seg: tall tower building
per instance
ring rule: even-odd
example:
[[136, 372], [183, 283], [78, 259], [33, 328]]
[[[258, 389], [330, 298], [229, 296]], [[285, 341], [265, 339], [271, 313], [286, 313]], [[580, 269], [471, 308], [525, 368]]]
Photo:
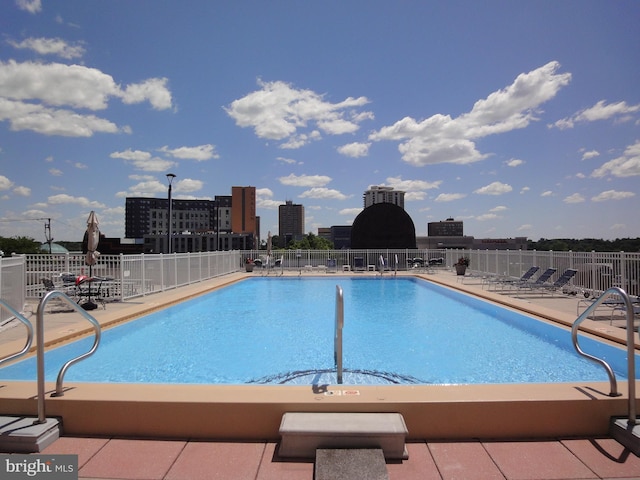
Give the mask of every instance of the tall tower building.
[[304, 235], [305, 220], [304, 213], [304, 205], [294, 204], [288, 199], [284, 205], [279, 205], [279, 239], [281, 247], [285, 247], [291, 241], [301, 240]]
[[231, 229], [233, 233], [250, 233], [257, 237], [256, 202], [256, 188], [249, 186], [245, 187], [237, 186], [233, 186], [231, 200]]
[[364, 209], [375, 204], [384, 203], [391, 203], [404, 209], [404, 197], [405, 193], [404, 191], [396, 190], [392, 187], [382, 186], [372, 186], [363, 194], [364, 204]]

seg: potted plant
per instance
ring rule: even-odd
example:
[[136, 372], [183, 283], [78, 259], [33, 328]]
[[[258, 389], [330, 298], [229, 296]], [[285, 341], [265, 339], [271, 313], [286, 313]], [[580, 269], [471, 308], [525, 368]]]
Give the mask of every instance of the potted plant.
[[454, 265], [456, 272], [457, 275], [465, 275], [466, 271], [466, 268], [470, 265], [470, 261], [469, 257], [463, 256], [462, 255]]
[[246, 272], [253, 272], [253, 271], [255, 264], [252, 258], [246, 258], [245, 264], [245, 268]]

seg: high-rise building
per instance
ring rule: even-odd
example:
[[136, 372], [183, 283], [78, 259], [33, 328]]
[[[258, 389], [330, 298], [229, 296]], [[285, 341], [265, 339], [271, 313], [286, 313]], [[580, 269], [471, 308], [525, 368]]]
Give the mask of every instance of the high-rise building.
[[365, 191], [363, 195], [364, 205], [364, 209], [372, 205], [382, 203], [392, 203], [404, 209], [404, 197], [405, 193], [404, 191], [396, 190], [392, 187], [382, 186], [370, 186], [369, 190]]
[[[208, 200], [189, 200], [173, 199], [171, 226], [173, 252], [188, 252], [255, 248], [260, 219], [255, 214], [255, 197], [249, 194], [244, 197], [244, 202], [253, 206], [253, 220], [254, 230], [247, 232], [232, 232], [232, 219], [235, 208], [232, 203], [234, 196], [216, 196], [214, 201]], [[128, 197], [125, 206], [125, 238], [143, 241], [145, 253], [166, 253], [168, 249], [169, 219], [169, 206], [168, 199], [137, 197]], [[243, 205], [241, 196], [239, 206]]]
[[428, 222], [428, 236], [433, 237], [441, 236], [442, 237], [446, 236], [451, 237], [463, 237], [463, 221], [456, 221], [452, 218], [448, 218], [444, 221], [434, 222]]
[[231, 229], [233, 233], [245, 233], [258, 236], [256, 216], [256, 188], [251, 186], [244, 187], [238, 186], [232, 186], [232, 193]]
[[[166, 235], [169, 229], [168, 208], [168, 199], [164, 199], [140, 197], [127, 197], [125, 203], [125, 238], [141, 238], [147, 235]], [[172, 204], [172, 232], [177, 233], [187, 231], [197, 233], [202, 233], [214, 230], [216, 212], [215, 203], [209, 200], [181, 200], [173, 199]]]
[[301, 240], [304, 235], [305, 219], [304, 214], [304, 205], [294, 204], [288, 199], [284, 205], [279, 205], [279, 239], [281, 247], [286, 247], [292, 240], [294, 241]]

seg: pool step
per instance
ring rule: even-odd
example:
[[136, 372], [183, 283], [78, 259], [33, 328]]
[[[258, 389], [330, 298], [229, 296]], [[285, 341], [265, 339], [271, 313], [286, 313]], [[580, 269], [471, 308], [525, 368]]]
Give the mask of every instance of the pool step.
[[402, 415], [398, 413], [336, 413], [314, 412], [288, 412], [283, 415], [279, 431], [281, 438], [278, 454], [282, 457], [307, 458], [315, 458], [317, 449], [382, 449], [385, 459], [407, 459], [408, 455], [405, 446], [405, 441], [408, 431]]
[[60, 437], [60, 433], [62, 426], [60, 420], [55, 418], [46, 418], [44, 424], [36, 423], [36, 417], [0, 416], [0, 452], [7, 453], [39, 453]]
[[629, 425], [627, 418], [615, 417], [611, 417], [609, 435], [637, 456], [640, 457], [640, 425], [635, 424]]
[[355, 479], [378, 480], [389, 480], [384, 455], [382, 449], [318, 449], [316, 455], [314, 480], [351, 480]]

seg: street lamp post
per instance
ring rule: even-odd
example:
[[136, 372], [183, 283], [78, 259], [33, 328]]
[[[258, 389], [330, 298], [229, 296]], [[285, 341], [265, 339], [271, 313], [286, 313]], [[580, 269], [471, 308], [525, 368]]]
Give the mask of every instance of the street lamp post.
[[168, 185], [168, 226], [167, 241], [168, 239], [167, 246], [167, 253], [172, 253], [172, 183], [176, 175], [172, 173], [166, 174]]

